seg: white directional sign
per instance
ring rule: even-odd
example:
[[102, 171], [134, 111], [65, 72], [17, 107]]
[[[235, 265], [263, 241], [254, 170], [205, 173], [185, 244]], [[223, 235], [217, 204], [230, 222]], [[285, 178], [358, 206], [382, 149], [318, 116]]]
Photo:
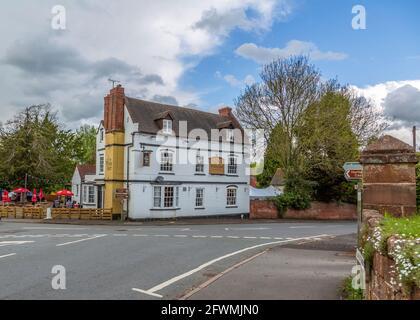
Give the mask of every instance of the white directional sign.
[[345, 172], [345, 178], [349, 181], [358, 181], [362, 179], [363, 170], [363, 166], [360, 163], [356, 162], [348, 162], [344, 164], [343, 168]]

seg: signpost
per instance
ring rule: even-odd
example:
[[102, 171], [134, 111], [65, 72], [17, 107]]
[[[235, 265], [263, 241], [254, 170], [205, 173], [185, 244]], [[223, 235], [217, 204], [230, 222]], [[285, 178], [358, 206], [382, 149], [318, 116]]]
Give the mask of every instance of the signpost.
[[360, 240], [360, 232], [362, 220], [362, 193], [363, 187], [362, 183], [363, 173], [363, 167], [360, 163], [356, 162], [348, 162], [344, 164], [343, 168], [345, 172], [345, 177], [347, 181], [358, 181], [356, 188], [357, 192], [357, 207], [358, 229], [357, 236], [358, 238], [358, 245]]

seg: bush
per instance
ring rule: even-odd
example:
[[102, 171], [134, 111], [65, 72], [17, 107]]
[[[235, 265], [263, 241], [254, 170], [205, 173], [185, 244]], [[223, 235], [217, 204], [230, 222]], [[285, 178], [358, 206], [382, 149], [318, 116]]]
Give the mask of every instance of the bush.
[[274, 201], [279, 213], [282, 217], [289, 208], [299, 210], [303, 210], [309, 208], [311, 200], [309, 193], [286, 192], [285, 193], [276, 197]]

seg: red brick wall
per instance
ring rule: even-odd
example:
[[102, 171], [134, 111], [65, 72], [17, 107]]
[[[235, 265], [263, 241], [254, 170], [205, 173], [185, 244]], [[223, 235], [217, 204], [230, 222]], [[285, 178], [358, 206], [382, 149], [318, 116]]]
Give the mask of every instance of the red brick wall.
[[[344, 204], [338, 205], [334, 203], [329, 203], [313, 202], [308, 210], [295, 210], [289, 209], [283, 218], [292, 219], [299, 219], [332, 220], [353, 220], [357, 219], [357, 206], [350, 204]], [[274, 219], [278, 218], [278, 212], [274, 203], [269, 200], [251, 200], [250, 205], [250, 219]]]
[[288, 209], [284, 217], [288, 219], [305, 219], [328, 220], [357, 220], [357, 209], [356, 205], [350, 204], [340, 204], [332, 203], [312, 202], [310, 208], [305, 210], [300, 210]]
[[251, 200], [250, 203], [250, 219], [277, 219], [278, 217], [278, 211], [273, 201], [269, 200]]

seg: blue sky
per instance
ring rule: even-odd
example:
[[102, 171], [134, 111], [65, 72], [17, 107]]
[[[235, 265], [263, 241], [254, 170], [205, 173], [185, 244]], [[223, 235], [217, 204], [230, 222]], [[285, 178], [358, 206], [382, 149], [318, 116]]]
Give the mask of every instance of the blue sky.
[[[419, 79], [420, 61], [420, 20], [418, 16], [420, 9], [420, 1], [414, 0], [397, 1], [387, 0], [354, 1], [348, 0], [297, 0], [292, 2], [292, 14], [282, 21], [273, 22], [272, 29], [266, 32], [251, 32], [235, 29], [213, 55], [206, 57], [194, 68], [185, 73], [179, 85], [184, 88], [199, 92], [206, 108], [221, 104], [232, 104], [242, 88], [229, 86], [221, 77], [216, 77], [216, 72], [233, 75], [239, 80], [250, 74], [258, 81], [260, 64], [235, 54], [235, 50], [244, 43], [254, 43], [259, 46], [274, 48], [284, 48], [289, 41], [296, 40], [314, 43], [321, 51], [343, 52], [349, 56], [345, 59], [335, 61], [323, 60], [313, 62], [321, 71], [325, 78], [337, 78], [342, 83], [363, 87], [391, 81], [413, 80]], [[353, 30], [351, 24], [353, 17], [352, 9], [357, 3], [366, 7], [367, 30]]]

